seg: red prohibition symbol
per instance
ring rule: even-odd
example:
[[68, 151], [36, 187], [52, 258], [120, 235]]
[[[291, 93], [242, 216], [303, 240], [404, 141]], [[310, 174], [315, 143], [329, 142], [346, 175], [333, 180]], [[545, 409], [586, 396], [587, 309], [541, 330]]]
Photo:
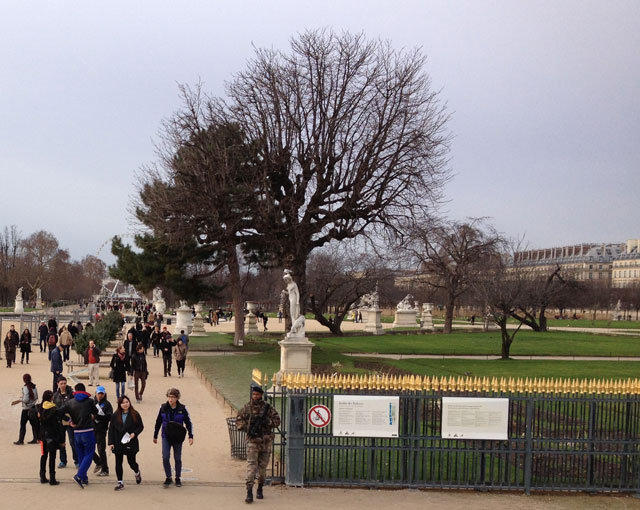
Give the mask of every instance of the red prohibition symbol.
[[316, 428], [321, 428], [326, 427], [330, 423], [331, 419], [331, 412], [327, 406], [321, 405], [314, 405], [308, 412], [308, 421], [310, 425]]

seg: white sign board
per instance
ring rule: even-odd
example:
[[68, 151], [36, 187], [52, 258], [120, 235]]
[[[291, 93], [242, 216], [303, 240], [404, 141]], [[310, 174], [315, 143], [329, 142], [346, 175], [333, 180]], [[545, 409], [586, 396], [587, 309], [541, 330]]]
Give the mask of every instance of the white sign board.
[[367, 437], [398, 437], [399, 396], [367, 396], [345, 395], [335, 395], [333, 402], [333, 436]]
[[442, 439], [473, 439], [496, 440], [508, 440], [509, 398], [484, 398], [462, 397], [442, 397]]

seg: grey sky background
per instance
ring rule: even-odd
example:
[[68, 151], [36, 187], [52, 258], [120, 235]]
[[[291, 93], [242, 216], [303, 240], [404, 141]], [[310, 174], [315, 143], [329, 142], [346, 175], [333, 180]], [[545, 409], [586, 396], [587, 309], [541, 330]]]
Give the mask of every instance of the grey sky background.
[[0, 215], [0, 227], [16, 224], [24, 236], [42, 228], [53, 233], [75, 260], [91, 253], [113, 263], [108, 246], [100, 247], [114, 235], [131, 233], [128, 205], [135, 188], [135, 171], [154, 159], [154, 144], [161, 120], [179, 107], [178, 84], [203, 81], [205, 90], [223, 96], [225, 80], [244, 67], [255, 46], [287, 49], [289, 36], [308, 28], [332, 27], [391, 40], [395, 48], [420, 46], [428, 57], [427, 70], [452, 116], [449, 127], [454, 137], [450, 157], [454, 178], [447, 187], [445, 212], [453, 219], [487, 215], [497, 229], [511, 236], [524, 236], [531, 248], [583, 242], [616, 242], [639, 237], [640, 139], [640, 2], [636, 1], [257, 1], [224, 2], [196, 1], [23, 2], [3, 1], [0, 22], [0, 180], [3, 199]]

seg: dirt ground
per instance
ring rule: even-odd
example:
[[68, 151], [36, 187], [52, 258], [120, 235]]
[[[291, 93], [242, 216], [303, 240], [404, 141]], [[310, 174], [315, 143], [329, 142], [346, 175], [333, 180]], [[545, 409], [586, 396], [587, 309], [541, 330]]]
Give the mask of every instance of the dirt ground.
[[[100, 479], [89, 472], [90, 484], [83, 491], [71, 480], [75, 470], [72, 465], [58, 471], [59, 487], [39, 484], [39, 445], [20, 446], [12, 445], [18, 435], [20, 406], [10, 406], [10, 402], [20, 395], [23, 373], [31, 373], [40, 393], [51, 386], [51, 376], [46, 354], [38, 352], [37, 346], [28, 365], [15, 365], [12, 369], [5, 368], [4, 358], [0, 364], [0, 483], [3, 487], [3, 508], [32, 508], [53, 496], [55, 504], [94, 509], [111, 509], [118, 498], [126, 500], [129, 507], [140, 508], [152, 503], [154, 509], [175, 509], [176, 502], [172, 501], [179, 490], [180, 504], [194, 509], [207, 508], [245, 508], [243, 482], [244, 462], [231, 460], [229, 453], [229, 438], [225, 419], [230, 413], [188, 366], [185, 378], [172, 378], [163, 378], [160, 358], [148, 357], [150, 376], [143, 403], [137, 405], [146, 427], [140, 438], [141, 450], [138, 458], [143, 478], [142, 486], [135, 485], [132, 472], [125, 463], [125, 491], [114, 493], [115, 473], [113, 456], [109, 458], [111, 475]], [[472, 491], [435, 491], [292, 488], [278, 486], [267, 488], [265, 500], [253, 503], [263, 508], [283, 508], [295, 505], [318, 509], [329, 508], [411, 509], [415, 508], [480, 509], [500, 510], [517, 508], [538, 509], [565, 509], [600, 508], [613, 509], [640, 508], [640, 498], [576, 495], [536, 495], [483, 493]], [[193, 419], [195, 439], [193, 447], [185, 445], [183, 451], [184, 487], [163, 489], [161, 484], [164, 479], [160, 445], [152, 442], [154, 420], [167, 388], [173, 386], [178, 387]], [[106, 369], [102, 375], [111, 402], [115, 401], [115, 385], [106, 379]], [[28, 425], [26, 440], [31, 440], [31, 431]]]

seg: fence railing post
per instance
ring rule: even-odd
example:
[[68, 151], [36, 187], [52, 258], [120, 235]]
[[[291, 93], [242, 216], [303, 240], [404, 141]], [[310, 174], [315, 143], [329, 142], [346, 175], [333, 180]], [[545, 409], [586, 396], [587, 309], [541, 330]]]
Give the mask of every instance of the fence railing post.
[[525, 467], [524, 476], [525, 494], [530, 495], [531, 492], [532, 478], [533, 448], [533, 419], [534, 401], [533, 397], [529, 397], [526, 401], [527, 408], [526, 409], [525, 447]]
[[285, 484], [293, 486], [302, 486], [304, 481], [304, 437], [305, 415], [305, 394], [290, 393], [288, 396], [287, 418], [287, 444], [285, 462]]

